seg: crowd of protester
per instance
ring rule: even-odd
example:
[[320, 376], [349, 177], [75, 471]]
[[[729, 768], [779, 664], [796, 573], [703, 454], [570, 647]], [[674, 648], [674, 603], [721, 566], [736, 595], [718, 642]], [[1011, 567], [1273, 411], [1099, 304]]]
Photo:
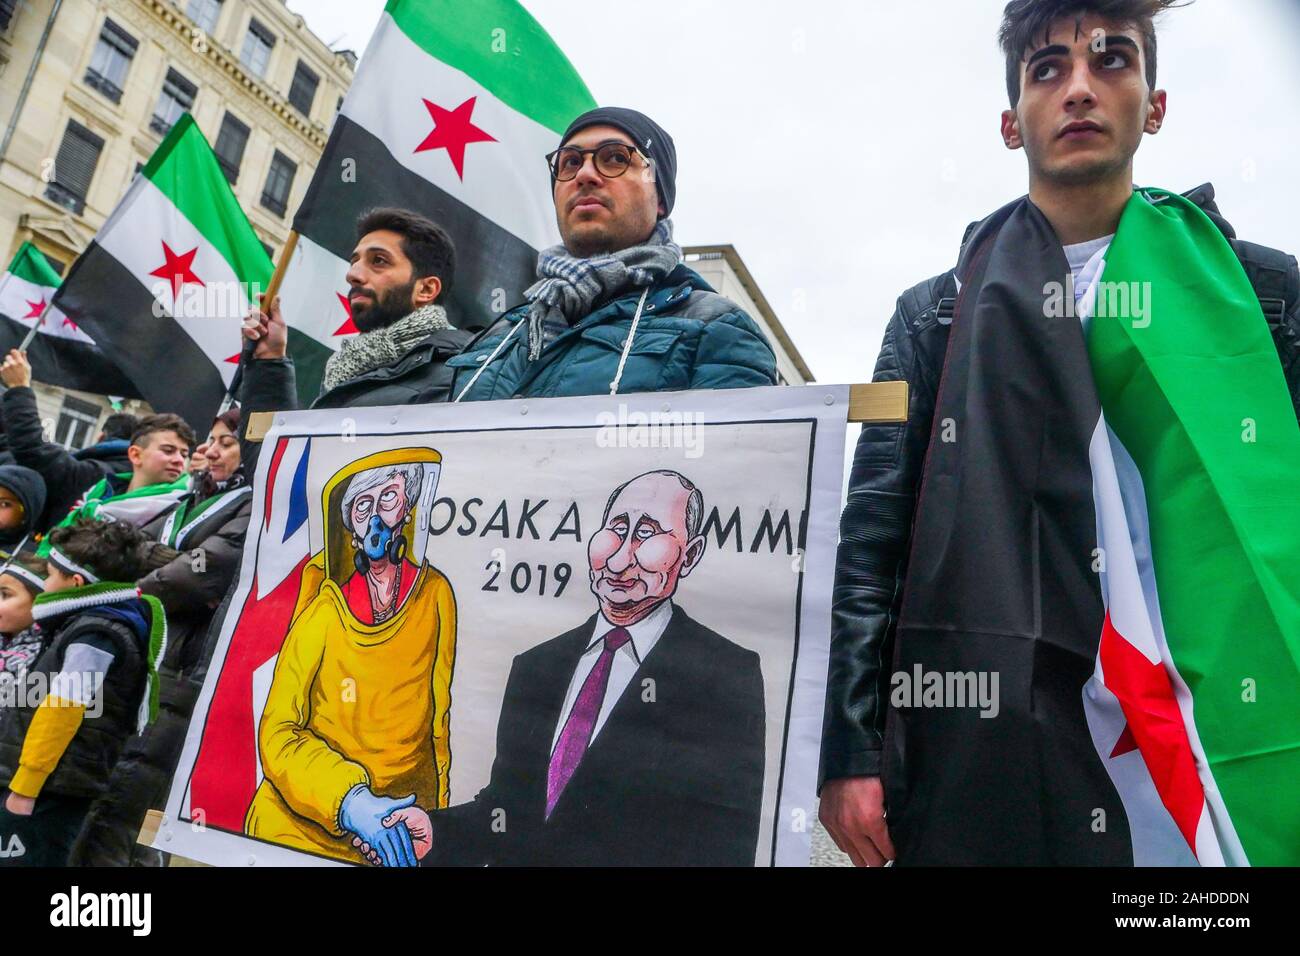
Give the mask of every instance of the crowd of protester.
[[[9, 788], [0, 811], [0, 832], [18, 835], [25, 850], [3, 860], [10, 865], [159, 865], [164, 855], [135, 842], [148, 810], [163, 807], [239, 564], [254, 502], [250, 482], [259, 445], [245, 439], [243, 426], [253, 412], [297, 408], [295, 371], [277, 298], [251, 313], [243, 330], [249, 345], [237, 401], [215, 415], [202, 439], [176, 414], [109, 415], [95, 444], [75, 452], [52, 440], [42, 424], [26, 355], [13, 349], [0, 365], [0, 442], [0, 783]], [[777, 384], [775, 355], [755, 321], [684, 265], [668, 219], [675, 197], [676, 154], [671, 137], [648, 117], [631, 110], [604, 107], [576, 119], [551, 158], [557, 221], [564, 243], [543, 251], [525, 304], [493, 321], [479, 335], [454, 327], [441, 303], [455, 280], [456, 252], [444, 229], [415, 210], [371, 209], [357, 223], [348, 299], [359, 334], [346, 342], [326, 365], [316, 408]], [[34, 683], [47, 690], [43, 696], [26, 693]]]
[[[162, 808], [216, 640], [224, 606], [231, 599], [254, 498], [257, 443], [246, 434], [253, 413], [295, 409], [301, 392], [278, 297], [262, 298], [246, 318], [237, 405], [213, 410], [204, 435], [169, 413], [110, 416], [91, 448], [70, 453], [42, 430], [29, 366], [18, 350], [0, 364], [0, 838], [19, 837], [25, 849], [0, 863], [157, 864], [162, 856], [134, 841], [150, 808]], [[598, 108], [573, 121], [548, 161], [561, 244], [542, 250], [526, 301], [501, 315], [451, 316], [444, 307], [456, 277], [456, 250], [444, 229], [419, 211], [387, 207], [365, 211], [346, 277], [357, 332], [326, 362], [315, 409], [778, 385], [775, 355], [759, 326], [685, 264], [669, 218], [676, 198], [677, 159], [672, 138], [653, 120], [631, 109]], [[1033, 282], [989, 270], [969, 302], [992, 300], [983, 329], [1011, 315], [1047, 336], [1034, 296], [1040, 275], [1069, 275], [1077, 306], [1132, 196], [1132, 161], [1141, 132], [1156, 132], [1164, 113], [1164, 93], [1154, 89], [1155, 11], [1170, 5], [1136, 0], [1066, 5], [1017, 0], [1007, 7], [1003, 40], [1012, 110], [1003, 116], [1007, 147], [1059, 159], [1060, 170], [1031, 165], [1029, 202], [1022, 201], [971, 227], [983, 239], [1012, 222], [1014, 251], [991, 257], [998, 269], [1012, 271], [1032, 259]], [[948, 356], [953, 310], [977, 308], [960, 296], [956, 270], [932, 278], [905, 292], [886, 333], [874, 379], [911, 385], [907, 423], [864, 426], [841, 525], [820, 775], [820, 819], [857, 865], [879, 865], [896, 858], [891, 832], [907, 834], [903, 800], [892, 806], [888, 827], [882, 776], [887, 706], [885, 704], [926, 457]], [[1094, 850], [1074, 856], [1068, 840], [1028, 851], [1007, 834], [1038, 817], [1042, 793], [1070, 793], [1074, 752], [1059, 748], [1051, 722], [1027, 722], [1040, 737], [1023, 736], [1042, 751], [1064, 755], [1053, 769], [1035, 768], [1018, 789], [989, 774], [981, 805], [1017, 807], [972, 836], [962, 808], [943, 814], [961, 839], [934, 838], [912, 858], [925, 862], [1098, 862]], [[1268, 321], [1291, 397], [1300, 411], [1300, 309], [1295, 258], [1238, 240], [1213, 203], [1213, 189], [1194, 190], [1174, 205], [1190, 217], [1195, 205], [1229, 242]], [[984, 354], [980, 387], [1028, 406], [1061, 398], [1018, 376], [1026, 368], [1053, 380], [1060, 342], [1003, 365]], [[1037, 521], [1042, 500], [1064, 502], [1058, 487], [1039, 498], [1009, 465], [999, 467], [1014, 520]], [[1095, 650], [1100, 592], [1080, 586], [1082, 614], [1064, 614], [1056, 632]], [[1092, 654], [1075, 654], [1080, 679], [1053, 685], [1049, 697], [1083, 723], [1078, 695], [1093, 666]], [[1131, 137], [1110, 142], [1075, 114], [1103, 115], [1098, 89]], [[1072, 151], [1080, 143], [1105, 142], [1110, 161], [1083, 173]], [[1110, 54], [1091, 46], [1074, 7], [1090, 11], [1087, 26], [1111, 30]], [[986, 621], [988, 588], [948, 602]], [[1094, 516], [1062, 504], [1061, 527], [1089, 530]], [[995, 737], [979, 737], [980, 747], [964, 759], [992, 767]], [[971, 453], [976, 474], [1006, 449]], [[41, 698], [24, 692], [35, 680], [49, 692]], [[962, 339], [966, 363], [983, 353]], [[1062, 41], [1029, 52], [1055, 30]], [[965, 784], [944, 798], [969, 802]]]

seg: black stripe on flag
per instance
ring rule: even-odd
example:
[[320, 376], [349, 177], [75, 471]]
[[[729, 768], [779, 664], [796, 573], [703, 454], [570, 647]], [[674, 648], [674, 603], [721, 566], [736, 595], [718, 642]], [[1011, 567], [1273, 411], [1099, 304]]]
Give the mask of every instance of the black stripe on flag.
[[[131, 379], [156, 412], [177, 412], [197, 430], [206, 432], [225, 394], [225, 386], [210, 359], [170, 315], [154, 316], [154, 296], [116, 259], [94, 241], [76, 261], [55, 298], [55, 303], [96, 341], [102, 352]], [[232, 353], [239, 341], [232, 337]]]
[[[356, 244], [355, 225], [361, 213], [372, 208], [390, 206], [412, 210], [433, 220], [448, 232], [456, 246], [457, 266], [451, 297], [446, 304], [451, 322], [460, 328], [481, 329], [497, 317], [493, 304], [508, 308], [522, 301], [522, 293], [535, 279], [537, 250], [451, 195], [401, 165], [378, 138], [341, 114], [336, 121], [320, 163], [294, 220], [294, 230], [346, 261]], [[343, 181], [343, 161], [353, 161], [357, 181]], [[504, 289], [504, 301], [493, 302], [495, 289]], [[538, 159], [538, 175], [547, 175], [543, 163]]]
[[[143, 397], [133, 382], [98, 349], [89, 343], [38, 333], [26, 349], [34, 380], [48, 385], [105, 395], [133, 398]], [[20, 346], [30, 330], [29, 326], [6, 316], [0, 316], [0, 355]], [[47, 316], [46, 322], [60, 320]]]

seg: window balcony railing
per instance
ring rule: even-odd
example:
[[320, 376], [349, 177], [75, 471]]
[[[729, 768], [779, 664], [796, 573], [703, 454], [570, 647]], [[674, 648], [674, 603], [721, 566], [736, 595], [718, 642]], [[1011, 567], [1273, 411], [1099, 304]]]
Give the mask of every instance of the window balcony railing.
[[113, 82], [92, 68], [87, 70], [84, 81], [87, 85], [96, 90], [115, 103], [120, 103], [123, 91]]
[[56, 182], [51, 182], [46, 186], [45, 197], [78, 215], [83, 213], [85, 205], [85, 198]]

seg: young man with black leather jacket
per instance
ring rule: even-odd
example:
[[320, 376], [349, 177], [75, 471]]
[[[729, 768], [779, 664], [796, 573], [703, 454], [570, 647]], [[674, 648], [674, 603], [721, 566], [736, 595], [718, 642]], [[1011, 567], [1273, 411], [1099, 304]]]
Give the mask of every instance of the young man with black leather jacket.
[[[841, 849], [860, 867], [898, 863], [1132, 863], [1122, 807], [1106, 835], [1096, 833], [1096, 808], [1118, 804], [1088, 734], [1081, 697], [1092, 672], [1100, 627], [1090, 607], [1075, 627], [1067, 600], [1053, 590], [1068, 573], [1049, 566], [1053, 545], [1044, 513], [1059, 505], [1062, 526], [1072, 520], [1084, 532], [1091, 521], [1089, 488], [1053, 489], [1053, 442], [1066, 426], [1034, 410], [1052, 401], [1037, 383], [1051, 380], [1041, 369], [1072, 344], [1052, 326], [1039, 350], [1020, 348], [1020, 363], [990, 361], [975, 350], [1018, 335], [995, 299], [993, 269], [1013, 277], [1017, 265], [999, 244], [1016, 228], [1021, 258], [1040, 259], [1071, 284], [1086, 282], [1085, 267], [1109, 244], [1134, 193], [1132, 160], [1143, 136], [1157, 133], [1166, 117], [1166, 92], [1155, 87], [1155, 16], [1173, 4], [1154, 0], [1014, 0], [1005, 10], [1002, 32], [1011, 108], [1003, 113], [1002, 132], [1008, 149], [1025, 149], [1029, 167], [1029, 195], [966, 230], [959, 267], [903, 292], [886, 332], [873, 380], [909, 382], [909, 415], [906, 425], [864, 425], [858, 442], [842, 524], [834, 598], [830, 679], [822, 754], [821, 819]], [[983, 729], [1000, 721], [967, 720], [971, 734], [951, 734], [957, 720], [947, 716], [941, 740], [938, 719], [892, 702], [898, 674], [922, 653], [947, 645], [945, 660], [973, 669], [995, 666], [984, 654], [994, 634], [1027, 660], [1022, 672], [1003, 672], [1002, 691], [1010, 707], [1025, 698], [1024, 723], [1008, 723], [1021, 738], [1004, 746]], [[1235, 239], [1207, 184], [1184, 195], [1216, 224], [1233, 249], [1262, 308], [1293, 406], [1300, 410], [1300, 272], [1293, 256]], [[1002, 472], [1005, 513], [1025, 522], [1025, 538], [986, 526], [965, 511], [941, 527], [922, 512], [954, 507], [974, 472]], [[958, 390], [1024, 403], [1020, 422], [991, 434], [983, 456], [970, 447], [986, 424], [946, 413]], [[951, 562], [967, 536], [986, 540], [987, 588], [966, 587], [967, 573]], [[1001, 580], [996, 540], [1030, 542], [1008, 553], [1027, 564], [1023, 589], [1010, 573]], [[1005, 447], [1033, 441], [1024, 469]], [[1072, 733], [1085, 744], [1068, 753], [1060, 742]], [[1076, 575], [1081, 591], [1098, 587], [1085, 571]]]

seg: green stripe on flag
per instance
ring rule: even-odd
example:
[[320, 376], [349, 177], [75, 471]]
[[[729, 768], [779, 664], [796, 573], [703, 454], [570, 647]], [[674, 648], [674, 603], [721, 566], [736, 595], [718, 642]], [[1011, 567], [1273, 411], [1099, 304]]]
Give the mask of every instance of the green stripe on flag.
[[241, 282], [265, 288], [273, 272], [272, 263], [232, 191], [199, 127], [190, 114], [185, 113], [175, 124], [140, 173], [154, 184], [225, 259]]
[[467, 74], [505, 104], [561, 135], [574, 118], [597, 105], [571, 63], [536, 20], [516, 0], [388, 0], [385, 11], [410, 40], [431, 56]]
[[1142, 317], [1098, 316], [1090, 325], [1089, 346], [1094, 376], [1107, 421], [1136, 462], [1145, 486], [1160, 612], [1172, 661], [1191, 691], [1194, 725], [1237, 834], [1252, 865], [1300, 864], [1300, 548], [1300, 500], [1294, 485], [1300, 470], [1300, 432], [1273, 342], [1256, 296], [1234, 252], [1208, 217], [1182, 196], [1152, 190], [1159, 206], [1136, 194], [1126, 208], [1108, 254], [1099, 299], [1111, 288], [1142, 295], [1147, 306]]
[[41, 252], [29, 241], [24, 241], [16, 253], [7, 271], [15, 277], [42, 287], [59, 287], [61, 278]]

